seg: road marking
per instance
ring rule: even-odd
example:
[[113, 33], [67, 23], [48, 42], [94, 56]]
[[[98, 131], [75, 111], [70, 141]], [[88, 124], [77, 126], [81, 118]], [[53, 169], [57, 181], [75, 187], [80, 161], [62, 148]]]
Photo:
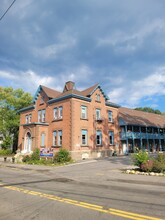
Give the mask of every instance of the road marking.
[[129, 219], [138, 220], [164, 220], [162, 219], [153, 217], [139, 214], [125, 211], [112, 208], [107, 208], [107, 209], [102, 206], [97, 205], [93, 204], [70, 199], [66, 198], [59, 197], [54, 195], [42, 193], [40, 192], [29, 190], [23, 188], [12, 186], [6, 186], [1, 183], [0, 184], [3, 188], [4, 188], [15, 191], [20, 192], [31, 195], [36, 196], [38, 196], [42, 198], [46, 198], [47, 199], [65, 203], [80, 207], [85, 208], [92, 210], [101, 212], [122, 217]]

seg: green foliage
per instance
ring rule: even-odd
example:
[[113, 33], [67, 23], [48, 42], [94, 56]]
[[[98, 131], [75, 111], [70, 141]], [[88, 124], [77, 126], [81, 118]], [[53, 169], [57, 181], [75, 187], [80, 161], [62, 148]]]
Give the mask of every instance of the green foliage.
[[12, 154], [12, 150], [8, 149], [3, 149], [1, 150], [0, 151], [0, 156], [11, 156]]
[[25, 93], [22, 89], [18, 89], [14, 90], [13, 88], [6, 88], [0, 87], [0, 133], [2, 133], [5, 139], [9, 136], [11, 137], [12, 134], [14, 134], [13, 141], [13, 145], [17, 145], [18, 139], [19, 120], [19, 116], [17, 112], [20, 109], [26, 107], [30, 105], [32, 101], [32, 97], [29, 93]]
[[135, 108], [135, 110], [143, 111], [146, 112], [158, 114], [162, 114], [161, 111], [160, 111], [156, 109], [156, 110], [149, 107], [137, 107], [139, 108]]
[[31, 159], [30, 155], [25, 155], [22, 160], [22, 162], [28, 163]]
[[40, 150], [37, 148], [35, 148], [31, 156], [31, 160], [40, 160]]
[[2, 144], [1, 145], [2, 149], [6, 150], [11, 146], [12, 142], [12, 140], [10, 136], [6, 136], [5, 139], [4, 139]]
[[149, 160], [149, 156], [147, 152], [141, 150], [137, 153], [133, 154], [133, 158], [134, 164], [135, 165], [141, 168], [141, 165], [147, 161]]
[[151, 172], [153, 170], [154, 160], [150, 159], [151, 160], [148, 160], [141, 164], [141, 170], [145, 172]]
[[165, 155], [163, 154], [158, 154], [157, 158], [154, 160], [153, 166], [153, 170], [151, 171], [158, 172], [164, 172], [165, 170]]
[[68, 150], [64, 149], [61, 148], [55, 155], [53, 159], [55, 163], [56, 162], [60, 163], [69, 162], [71, 159], [70, 154]]

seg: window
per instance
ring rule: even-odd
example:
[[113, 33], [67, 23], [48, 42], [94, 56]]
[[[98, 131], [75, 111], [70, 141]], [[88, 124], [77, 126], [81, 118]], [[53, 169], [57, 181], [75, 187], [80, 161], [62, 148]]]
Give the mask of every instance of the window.
[[26, 115], [26, 124], [30, 123], [29, 122], [29, 117], [30, 116]]
[[38, 113], [38, 122], [45, 122], [45, 116], [46, 110], [39, 110]]
[[54, 119], [57, 119], [58, 115], [57, 112], [58, 114], [58, 108], [54, 108]]
[[38, 122], [41, 122], [41, 110], [39, 110], [38, 113]]
[[101, 145], [102, 143], [102, 134], [100, 130], [97, 130], [96, 133], [96, 143], [97, 145]]
[[59, 107], [59, 118], [61, 119], [63, 115], [63, 107]]
[[31, 113], [29, 116], [29, 123], [31, 123], [32, 117]]
[[114, 132], [113, 131], [109, 131], [109, 141], [110, 145], [114, 145]]
[[43, 110], [42, 111], [42, 122], [45, 122], [45, 112], [47, 111]]
[[112, 111], [108, 111], [108, 120], [109, 122], [113, 122], [113, 116]]
[[101, 118], [101, 110], [100, 109], [96, 109], [96, 120], [102, 119]]
[[56, 146], [57, 144], [57, 132], [55, 130], [53, 133], [53, 146]]
[[63, 107], [61, 106], [62, 107], [58, 107], [54, 108], [54, 120], [61, 119], [62, 119], [63, 115]]
[[96, 101], [100, 102], [100, 94], [96, 94]]
[[83, 145], [87, 145], [87, 130], [83, 129], [84, 130], [81, 130], [82, 144]]
[[87, 107], [85, 106], [81, 106], [81, 118], [83, 119], [87, 119]]
[[31, 121], [32, 115], [30, 114], [28, 115], [26, 115], [26, 124], [31, 123]]
[[62, 146], [62, 130], [59, 130], [58, 133], [58, 145], [61, 146]]
[[41, 136], [41, 145], [42, 147], [45, 146], [45, 133], [42, 133]]

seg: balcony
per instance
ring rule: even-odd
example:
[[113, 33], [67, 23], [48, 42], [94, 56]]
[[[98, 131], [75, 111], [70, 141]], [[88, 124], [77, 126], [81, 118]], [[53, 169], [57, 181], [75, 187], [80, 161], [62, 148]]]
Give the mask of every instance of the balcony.
[[103, 118], [99, 117], [97, 118], [96, 119], [97, 122], [102, 122], [103, 120]]
[[121, 132], [120, 134], [120, 138], [123, 139], [123, 140], [128, 138], [129, 139], [141, 139], [139, 138], [144, 139], [165, 139], [165, 134], [149, 133], [132, 132]]

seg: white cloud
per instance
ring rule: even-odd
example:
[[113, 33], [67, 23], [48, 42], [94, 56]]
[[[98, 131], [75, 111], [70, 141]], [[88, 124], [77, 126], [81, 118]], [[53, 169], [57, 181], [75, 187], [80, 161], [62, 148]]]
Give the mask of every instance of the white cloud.
[[132, 27], [126, 32], [127, 31], [115, 30], [113, 31], [110, 36], [103, 36], [102, 38], [98, 38], [97, 42], [97, 46], [99, 47], [104, 46], [113, 46], [115, 51], [118, 52], [132, 52], [139, 48], [148, 37], [153, 34], [158, 33], [160, 32], [165, 33], [165, 24], [163, 19], [156, 19], [151, 22], [145, 23], [139, 27], [138, 26]]
[[125, 106], [135, 106], [139, 104], [142, 100], [147, 100], [152, 99], [153, 96], [161, 95], [165, 95], [165, 67], [159, 67], [155, 72], [150, 75], [139, 80], [132, 80], [126, 79], [124, 83], [121, 84], [119, 88], [114, 88], [109, 94], [111, 101], [118, 103], [120, 103]]

